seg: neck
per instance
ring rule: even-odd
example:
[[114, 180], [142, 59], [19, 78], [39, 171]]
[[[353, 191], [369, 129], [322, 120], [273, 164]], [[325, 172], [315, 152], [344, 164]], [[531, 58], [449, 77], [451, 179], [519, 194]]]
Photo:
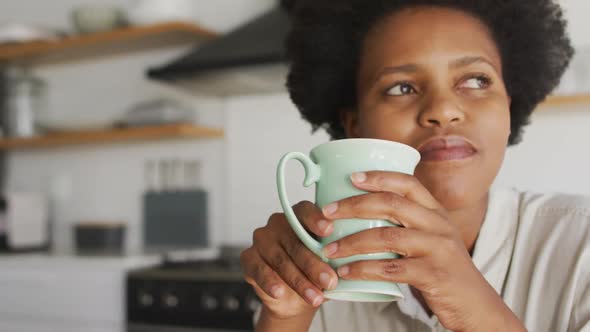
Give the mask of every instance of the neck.
[[450, 211], [450, 219], [456, 224], [460, 230], [463, 241], [467, 250], [472, 254], [473, 250], [487, 211], [489, 193], [486, 193], [483, 198], [466, 208]]

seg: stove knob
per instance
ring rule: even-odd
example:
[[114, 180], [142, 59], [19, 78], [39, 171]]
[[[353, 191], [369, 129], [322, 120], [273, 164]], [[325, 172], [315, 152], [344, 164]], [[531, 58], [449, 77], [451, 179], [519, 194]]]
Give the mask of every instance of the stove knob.
[[209, 295], [203, 295], [201, 299], [201, 305], [205, 310], [210, 311], [217, 309], [218, 305], [219, 304], [217, 299], [213, 296]]
[[261, 304], [259, 300], [257, 298], [253, 297], [249, 297], [246, 301], [246, 305], [249, 311], [250, 310], [252, 312], [256, 312], [259, 308]]
[[232, 296], [226, 296], [225, 298], [224, 296], [223, 305], [224, 309], [228, 311], [236, 311], [240, 308], [240, 304], [239, 301], [236, 297]]
[[140, 292], [138, 295], [138, 300], [139, 304], [143, 307], [148, 307], [152, 306], [154, 302], [154, 298], [150, 293], [146, 292]]
[[179, 302], [179, 301], [178, 297], [172, 294], [168, 293], [163, 296], [163, 302], [166, 307], [170, 308], [174, 308], [178, 306]]

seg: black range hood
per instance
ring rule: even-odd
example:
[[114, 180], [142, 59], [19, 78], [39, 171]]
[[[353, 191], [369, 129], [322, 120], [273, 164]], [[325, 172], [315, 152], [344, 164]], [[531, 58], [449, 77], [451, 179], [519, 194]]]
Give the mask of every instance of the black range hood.
[[180, 86], [197, 94], [221, 96], [250, 94], [271, 93], [286, 91], [285, 82], [287, 67], [285, 60], [285, 41], [290, 25], [289, 15], [284, 3], [256, 19], [219, 38], [206, 43], [178, 59], [160, 67], [148, 69], [148, 77]]

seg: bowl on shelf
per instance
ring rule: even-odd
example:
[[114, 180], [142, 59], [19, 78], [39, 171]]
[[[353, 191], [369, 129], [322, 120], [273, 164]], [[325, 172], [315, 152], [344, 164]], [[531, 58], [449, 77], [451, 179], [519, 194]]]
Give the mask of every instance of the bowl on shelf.
[[85, 5], [74, 8], [71, 13], [71, 17], [73, 25], [76, 31], [80, 33], [92, 33], [110, 31], [123, 26], [126, 24], [126, 19], [124, 11], [119, 7], [104, 5]]
[[195, 11], [195, 6], [192, 0], [135, 0], [127, 11], [127, 16], [130, 23], [134, 25], [149, 25], [167, 22], [177, 21], [186, 22], [191, 22], [195, 21], [194, 13]]

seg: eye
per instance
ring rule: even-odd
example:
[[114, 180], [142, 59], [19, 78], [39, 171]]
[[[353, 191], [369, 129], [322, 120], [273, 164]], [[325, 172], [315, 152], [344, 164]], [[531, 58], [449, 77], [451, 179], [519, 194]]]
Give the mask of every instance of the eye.
[[488, 88], [491, 84], [491, 79], [486, 76], [480, 75], [481, 76], [472, 77], [463, 81], [460, 85], [460, 88], [473, 89], [484, 89]]
[[403, 83], [399, 83], [395, 85], [387, 91], [387, 94], [393, 96], [400, 96], [412, 94], [416, 94], [417, 93], [416, 89], [410, 84], [405, 82]]

